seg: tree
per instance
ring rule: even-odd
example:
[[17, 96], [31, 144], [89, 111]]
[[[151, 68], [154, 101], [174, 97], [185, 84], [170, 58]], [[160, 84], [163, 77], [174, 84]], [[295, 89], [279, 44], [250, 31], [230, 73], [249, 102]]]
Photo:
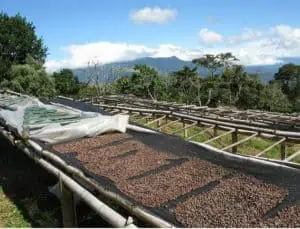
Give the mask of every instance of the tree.
[[59, 73], [55, 72], [53, 73], [53, 77], [55, 81], [55, 87], [58, 94], [63, 95], [74, 95], [78, 93], [80, 88], [80, 84], [78, 78], [79, 77], [74, 76], [73, 71], [70, 69], [62, 69]]
[[118, 79], [114, 82], [114, 87], [117, 94], [127, 94], [132, 93], [131, 88], [132, 90], [132, 87], [130, 83], [130, 77], [122, 77]]
[[172, 73], [173, 78], [173, 82], [171, 84], [172, 96], [182, 102], [189, 104], [194, 102], [197, 101], [201, 104], [201, 100], [200, 91], [201, 88], [200, 83], [200, 79], [197, 72], [197, 68], [192, 69], [184, 65], [183, 69]]
[[244, 70], [244, 67], [241, 65], [233, 65], [233, 66], [226, 68], [223, 73], [221, 77], [226, 84], [228, 85], [229, 91], [229, 103], [232, 105], [236, 104], [240, 97], [241, 92], [246, 83], [247, 79], [247, 74]]
[[153, 100], [157, 100], [157, 99], [164, 90], [164, 85], [162, 80], [158, 73], [155, 69], [143, 64], [139, 64], [134, 66], [134, 72], [131, 77], [130, 83], [132, 88], [131, 89], [134, 94], [138, 96], [151, 98]]
[[220, 60], [219, 56], [210, 54], [205, 54], [204, 57], [196, 59], [195, 58], [192, 62], [195, 64], [200, 66], [204, 68], [209, 72], [211, 76], [214, 76], [217, 70], [223, 66], [222, 62]]
[[276, 83], [272, 83], [274, 84], [266, 85], [264, 88], [260, 97], [260, 104], [259, 102], [260, 109], [263, 109], [271, 111], [286, 112], [290, 112], [292, 107], [287, 97], [282, 91], [280, 87], [280, 84]]
[[9, 79], [10, 68], [14, 64], [25, 64], [27, 56], [29, 55], [35, 60], [44, 63], [47, 53], [47, 48], [44, 46], [42, 38], [38, 38], [35, 31], [35, 27], [32, 22], [28, 22], [25, 17], [18, 14], [14, 16], [9, 16], [5, 13], [1, 12], [0, 15], [0, 82], [5, 79]]
[[5, 88], [9, 88], [15, 91], [35, 96], [40, 97], [51, 97], [55, 95], [55, 85], [54, 81], [46, 72], [42, 64], [35, 60], [31, 57], [27, 57], [25, 63], [25, 64], [12, 65], [10, 74], [12, 79], [10, 80], [5, 79], [0, 85]]
[[239, 61], [239, 59], [235, 57], [232, 53], [228, 52], [226, 53], [221, 53], [217, 55], [217, 57], [219, 60], [221, 64], [225, 69], [225, 70], [229, 68], [237, 61]]

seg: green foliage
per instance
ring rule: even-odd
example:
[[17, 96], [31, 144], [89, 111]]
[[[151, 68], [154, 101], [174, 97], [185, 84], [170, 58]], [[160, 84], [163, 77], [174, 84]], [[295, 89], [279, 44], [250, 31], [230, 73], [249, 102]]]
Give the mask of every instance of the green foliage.
[[43, 63], [45, 60], [47, 53], [47, 48], [45, 47], [41, 38], [38, 38], [35, 32], [35, 26], [30, 22], [29, 22], [23, 17], [18, 14], [14, 16], [9, 16], [2, 12], [0, 15], [0, 82], [6, 79], [10, 79], [10, 69], [13, 64], [25, 64], [27, 56], [30, 55], [33, 59]]
[[127, 82], [127, 81], [122, 80], [123, 84], [126, 88], [123, 87], [123, 92], [125, 88], [127, 92], [129, 92], [141, 97], [154, 99], [155, 100], [160, 98], [164, 92], [165, 88], [165, 86], [164, 82], [155, 69], [145, 65], [135, 65], [134, 68], [135, 71]]
[[298, 99], [300, 98], [300, 66], [298, 65], [291, 64], [287, 64], [282, 66], [279, 70], [274, 76], [274, 80], [269, 83], [278, 83], [280, 86], [284, 94], [287, 96], [295, 110], [299, 111], [299, 103]]
[[5, 88], [9, 88], [15, 91], [39, 97], [51, 97], [55, 95], [55, 85], [54, 81], [46, 72], [42, 64], [36, 61], [32, 57], [28, 57], [25, 64], [16, 65], [12, 65], [10, 74], [11, 76], [11, 80], [4, 80], [0, 85]]
[[273, 84], [267, 85], [264, 87], [262, 93], [260, 97], [260, 108], [271, 111], [286, 112], [290, 112], [292, 107], [287, 97], [282, 91], [280, 87], [280, 84], [274, 83]]
[[219, 69], [224, 66], [223, 65], [218, 56], [218, 55], [207, 54], [203, 57], [198, 59], [194, 59], [192, 62], [195, 64], [200, 66], [204, 68], [208, 71], [210, 72], [211, 76], [215, 76], [214, 75], [218, 69]]
[[187, 104], [194, 103], [199, 99], [200, 99], [200, 95], [197, 97], [198, 92], [200, 89], [200, 78], [197, 73], [196, 68], [192, 69], [186, 66], [183, 66], [185, 67], [181, 70], [172, 73], [173, 78], [170, 85], [170, 89], [171, 97], [176, 100]]
[[55, 87], [58, 94], [63, 95], [77, 95], [80, 89], [80, 85], [79, 81], [77, 77], [73, 75], [73, 71], [70, 69], [62, 69], [59, 73], [55, 72], [53, 73], [53, 77], [55, 81]]
[[244, 66], [236, 64], [237, 58], [230, 53], [221, 53], [217, 55], [207, 55], [193, 61], [197, 65], [206, 69], [211, 72], [211, 76], [202, 79], [197, 72], [197, 68], [192, 69], [186, 66], [181, 70], [171, 73], [166, 77], [161, 76], [156, 70], [145, 65], [136, 65], [134, 74], [130, 77], [124, 77], [120, 78], [113, 83], [115, 92], [119, 94], [134, 94], [141, 97], [179, 102], [188, 104], [207, 105], [213, 107], [221, 105], [237, 107], [241, 109], [262, 109], [272, 111], [289, 112], [293, 110], [300, 110], [300, 93], [299, 66], [291, 65], [283, 66], [275, 76], [275, 80], [266, 86], [261, 80], [258, 74], [253, 74], [245, 72]]
[[115, 85], [113, 85], [115, 89], [118, 94], [130, 94], [131, 92], [132, 87], [131, 85], [130, 78], [128, 77], [122, 77], [118, 79], [113, 83]]

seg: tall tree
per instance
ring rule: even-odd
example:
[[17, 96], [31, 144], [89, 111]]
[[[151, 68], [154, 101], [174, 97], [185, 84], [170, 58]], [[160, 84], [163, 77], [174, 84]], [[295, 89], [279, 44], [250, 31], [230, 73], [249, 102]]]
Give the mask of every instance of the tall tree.
[[159, 94], [163, 92], [164, 89], [162, 89], [164, 85], [163, 84], [162, 80], [158, 73], [155, 69], [143, 64], [139, 64], [134, 66], [135, 71], [132, 75], [130, 85], [131, 83], [133, 93], [138, 96], [147, 97], [153, 99], [151, 100], [155, 100], [158, 98]]
[[195, 64], [204, 68], [209, 72], [211, 76], [214, 76], [217, 70], [224, 66], [223, 65], [218, 55], [207, 54], [202, 57], [197, 59], [194, 59], [192, 62]]
[[58, 94], [63, 95], [74, 95], [78, 93], [80, 88], [78, 77], [74, 76], [72, 69], [63, 69], [59, 72], [55, 72], [53, 73], [53, 77], [55, 81], [55, 87]]
[[290, 100], [291, 100], [293, 104], [297, 100], [295, 99], [300, 98], [300, 66], [298, 65], [291, 64], [287, 64], [282, 66], [274, 76], [274, 80], [270, 82], [272, 83], [275, 82], [280, 84], [282, 89], [283, 93], [287, 95]]
[[201, 103], [200, 89], [201, 89], [200, 79], [197, 72], [197, 68], [192, 69], [184, 65], [183, 69], [172, 73], [173, 78], [173, 82], [171, 85], [171, 90], [173, 90], [173, 97], [177, 97], [180, 101], [189, 104], [198, 101], [200, 105]]
[[47, 48], [44, 46], [42, 38], [39, 38], [36, 34], [35, 27], [32, 22], [28, 22], [26, 18], [18, 14], [14, 16], [9, 16], [5, 13], [1, 12], [0, 15], [0, 82], [5, 79], [9, 78], [10, 67], [14, 64], [25, 64], [27, 56], [29, 55], [35, 60], [44, 63], [47, 53]]
[[225, 69], [225, 70], [229, 68], [233, 65], [238, 61], [240, 60], [234, 56], [231, 52], [226, 52], [228, 53], [221, 53], [217, 55], [217, 57], [219, 60], [221, 64]]

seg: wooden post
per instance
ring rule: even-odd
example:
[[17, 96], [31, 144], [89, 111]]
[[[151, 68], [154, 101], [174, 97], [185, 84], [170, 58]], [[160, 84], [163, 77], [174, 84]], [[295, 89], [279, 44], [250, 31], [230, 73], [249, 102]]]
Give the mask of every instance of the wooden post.
[[280, 146], [281, 160], [285, 160], [286, 154], [286, 141], [283, 141]]
[[[184, 138], [187, 138], [188, 134], [188, 129], [184, 129]], [[186, 126], [186, 124], [183, 118], [182, 120], [183, 124], [183, 128], [187, 127]]]
[[213, 137], [219, 136], [218, 135], [218, 125], [215, 125], [215, 126], [213, 130]]
[[[236, 143], [238, 140], [238, 131], [236, 128], [234, 132], [232, 132], [232, 144]], [[237, 153], [237, 146], [233, 146], [232, 149], [232, 153]]]
[[74, 195], [70, 190], [63, 182], [61, 179], [59, 179], [61, 195], [61, 202], [63, 223], [63, 227], [71, 228], [72, 227], [77, 227], [76, 207], [76, 205], [74, 199]]

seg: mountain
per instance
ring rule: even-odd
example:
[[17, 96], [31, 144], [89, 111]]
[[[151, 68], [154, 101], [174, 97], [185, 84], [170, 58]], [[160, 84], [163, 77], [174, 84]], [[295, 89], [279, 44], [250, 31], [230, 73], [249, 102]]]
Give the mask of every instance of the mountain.
[[[73, 70], [74, 74], [78, 77], [81, 82], [87, 82], [89, 79], [89, 75], [95, 75], [95, 72], [99, 74], [101, 82], [108, 81], [112, 81], [121, 76], [127, 76], [132, 74], [133, 70], [133, 66], [136, 64], [145, 64], [153, 67], [163, 74], [167, 74], [171, 72], [180, 70], [185, 66], [191, 67], [191, 68], [196, 66], [190, 61], [184, 61], [174, 56], [173, 57], [159, 58], [155, 58], [147, 57], [134, 60], [130, 61], [117, 62], [103, 65], [98, 67], [96, 71], [91, 67], [89, 68], [81, 68]], [[280, 58], [281, 62], [280, 64], [269, 65], [245, 66], [246, 72], [251, 73], [258, 73], [263, 81], [267, 82], [272, 79], [274, 75], [283, 64], [289, 63], [300, 64], [300, 58]], [[203, 69], [199, 69], [198, 71], [201, 76], [206, 76], [209, 74]]]

